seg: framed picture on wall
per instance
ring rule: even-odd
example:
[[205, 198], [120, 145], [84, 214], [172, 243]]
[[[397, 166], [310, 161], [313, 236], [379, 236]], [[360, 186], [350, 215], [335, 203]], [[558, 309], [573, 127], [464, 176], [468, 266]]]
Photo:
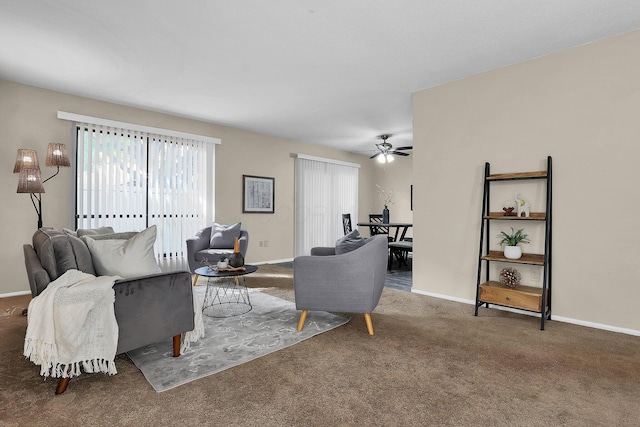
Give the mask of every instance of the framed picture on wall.
[[274, 192], [275, 180], [274, 178], [243, 175], [243, 213], [274, 213]]

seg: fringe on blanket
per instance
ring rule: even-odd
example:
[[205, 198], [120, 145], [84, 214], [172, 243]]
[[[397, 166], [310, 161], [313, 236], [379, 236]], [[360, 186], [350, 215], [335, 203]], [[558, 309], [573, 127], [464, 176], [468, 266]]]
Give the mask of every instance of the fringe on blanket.
[[205, 333], [202, 315], [202, 311], [200, 306], [198, 297], [193, 292], [194, 319], [194, 329], [183, 334], [182, 334], [180, 354], [182, 355], [190, 349], [191, 344], [197, 341], [205, 336]]
[[71, 378], [79, 376], [83, 371], [86, 373], [105, 373], [111, 375], [117, 374], [117, 371], [114, 360], [102, 359], [96, 359], [66, 364], [64, 363], [52, 363], [53, 355], [57, 354], [54, 344], [50, 344], [38, 343], [38, 341], [29, 339], [25, 341], [24, 350], [24, 354], [32, 363], [40, 365], [40, 375], [44, 377], [61, 378]]

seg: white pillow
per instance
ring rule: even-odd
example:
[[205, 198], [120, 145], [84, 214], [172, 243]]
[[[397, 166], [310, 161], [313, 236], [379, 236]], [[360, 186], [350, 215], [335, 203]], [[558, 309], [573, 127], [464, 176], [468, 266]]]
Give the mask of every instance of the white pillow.
[[89, 236], [85, 240], [91, 254], [95, 270], [97, 275], [118, 276], [125, 278], [131, 278], [154, 273], [160, 273], [161, 270], [157, 264], [153, 247], [156, 239], [156, 226], [154, 225], [137, 234], [128, 240], [94, 240]]

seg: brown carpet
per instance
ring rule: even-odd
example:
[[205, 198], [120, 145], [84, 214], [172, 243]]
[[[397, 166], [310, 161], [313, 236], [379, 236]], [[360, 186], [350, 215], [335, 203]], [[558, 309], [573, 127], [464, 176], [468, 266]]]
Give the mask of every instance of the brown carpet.
[[[125, 354], [116, 358], [118, 374], [112, 377], [102, 374], [84, 374], [72, 381], [64, 395], [54, 396], [55, 380], [42, 381], [37, 367], [21, 356], [27, 319], [20, 314], [31, 298], [27, 296], [0, 299], [0, 426], [91, 426], [95, 425], [168, 426], [355, 426], [636, 426], [640, 425], [640, 338], [551, 321], [540, 332], [537, 318], [481, 308], [480, 317], [474, 317], [471, 306], [385, 288], [379, 307], [372, 314], [376, 336], [368, 336], [362, 315], [353, 315], [350, 323], [299, 344], [242, 365], [160, 394], [155, 392]], [[246, 279], [249, 285], [285, 299], [293, 300], [291, 269], [262, 265], [258, 273]]]

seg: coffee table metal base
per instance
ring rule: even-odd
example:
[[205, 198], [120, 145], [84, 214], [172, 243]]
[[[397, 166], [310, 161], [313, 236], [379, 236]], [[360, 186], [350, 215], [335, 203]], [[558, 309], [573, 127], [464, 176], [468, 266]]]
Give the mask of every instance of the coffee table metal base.
[[222, 318], [240, 315], [249, 312], [252, 308], [247, 287], [243, 276], [232, 276], [230, 277], [209, 277], [208, 280], [202, 311], [206, 315], [210, 317]]

